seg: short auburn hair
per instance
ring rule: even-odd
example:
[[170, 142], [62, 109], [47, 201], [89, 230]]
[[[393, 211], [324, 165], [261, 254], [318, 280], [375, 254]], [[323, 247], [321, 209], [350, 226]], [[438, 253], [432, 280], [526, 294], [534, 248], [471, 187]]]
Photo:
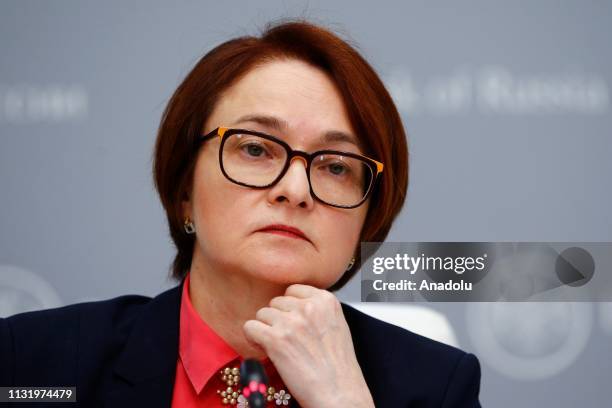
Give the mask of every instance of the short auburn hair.
[[[170, 269], [170, 276], [180, 281], [190, 269], [195, 241], [194, 234], [185, 234], [181, 203], [191, 189], [194, 169], [198, 153], [198, 139], [206, 122], [221, 94], [257, 66], [280, 59], [297, 59], [323, 70], [337, 86], [347, 110], [350, 122], [366, 149], [363, 153], [384, 163], [384, 170], [369, 199], [370, 204], [360, 236], [360, 242], [383, 242], [403, 205], [408, 187], [408, 150], [406, 136], [400, 116], [392, 99], [378, 75], [353, 46], [328, 29], [302, 19], [290, 19], [267, 23], [259, 37], [243, 36], [229, 40], [215, 47], [200, 59], [172, 95], [162, 115], [153, 154], [153, 178], [168, 220], [170, 235], [178, 251]], [[328, 290], [338, 290], [355, 274], [361, 263], [361, 252], [359, 244], [355, 250], [356, 263]]]

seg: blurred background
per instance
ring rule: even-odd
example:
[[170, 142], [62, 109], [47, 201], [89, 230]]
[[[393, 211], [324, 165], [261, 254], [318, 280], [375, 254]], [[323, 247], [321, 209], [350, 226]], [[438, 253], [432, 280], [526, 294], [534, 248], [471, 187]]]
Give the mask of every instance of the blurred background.
[[[299, 16], [324, 25], [351, 41], [379, 73], [397, 103], [409, 136], [411, 171], [407, 202], [387, 241], [612, 241], [612, 118], [611, 95], [612, 73], [612, 3], [599, 1], [430, 2], [276, 1], [257, 2], [167, 1], [3, 1], [0, 11], [0, 316], [134, 293], [153, 296], [177, 284], [166, 277], [174, 251], [151, 177], [151, 153], [162, 110], [176, 87], [201, 56], [220, 43], [239, 35], [256, 35], [268, 20]], [[609, 407], [612, 352], [612, 303], [421, 303], [398, 305], [404, 326], [475, 353], [482, 364], [481, 403], [494, 407]], [[357, 279], [337, 294], [347, 301], [359, 283]]]

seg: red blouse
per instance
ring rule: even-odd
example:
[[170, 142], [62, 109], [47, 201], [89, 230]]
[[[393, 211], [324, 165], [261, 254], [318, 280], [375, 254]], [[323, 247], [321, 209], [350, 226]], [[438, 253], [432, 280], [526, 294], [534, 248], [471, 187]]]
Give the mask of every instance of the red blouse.
[[[222, 403], [222, 396], [218, 394], [216, 390], [226, 390], [228, 386], [221, 378], [220, 371], [227, 366], [238, 367], [244, 359], [207, 325], [194, 309], [189, 296], [189, 280], [190, 276], [188, 272], [183, 286], [180, 310], [179, 355], [177, 360], [175, 381], [173, 391], [172, 408], [211, 407], [229, 407]], [[280, 388], [285, 388], [279, 375], [271, 361], [267, 357], [262, 363], [267, 374], [271, 385], [275, 387], [277, 393]], [[267, 406], [278, 407], [274, 399]], [[291, 406], [296, 403], [290, 399], [290, 405], [283, 404], [280, 406]], [[234, 391], [238, 390], [239, 386], [233, 386]]]

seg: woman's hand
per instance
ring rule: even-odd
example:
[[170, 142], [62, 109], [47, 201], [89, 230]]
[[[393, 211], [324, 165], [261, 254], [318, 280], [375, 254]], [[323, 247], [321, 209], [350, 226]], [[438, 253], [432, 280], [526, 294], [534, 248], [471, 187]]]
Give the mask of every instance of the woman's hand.
[[340, 407], [375, 407], [371, 395], [357, 361], [348, 325], [344, 317], [340, 302], [331, 292], [302, 284], [295, 284], [288, 287], [284, 295], [273, 298], [268, 306], [258, 310], [255, 320], [246, 321], [243, 328], [247, 339], [263, 349], [275, 366], [293, 398], [297, 400], [303, 408]]

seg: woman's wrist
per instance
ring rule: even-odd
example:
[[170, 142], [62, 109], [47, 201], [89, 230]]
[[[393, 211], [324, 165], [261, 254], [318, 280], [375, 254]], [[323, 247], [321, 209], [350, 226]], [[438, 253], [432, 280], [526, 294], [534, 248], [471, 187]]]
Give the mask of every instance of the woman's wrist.
[[351, 385], [343, 387], [343, 390], [336, 389], [331, 396], [327, 399], [329, 406], [340, 407], [348, 406], [354, 408], [376, 408], [371, 394], [362, 375], [361, 378], [353, 382]]

